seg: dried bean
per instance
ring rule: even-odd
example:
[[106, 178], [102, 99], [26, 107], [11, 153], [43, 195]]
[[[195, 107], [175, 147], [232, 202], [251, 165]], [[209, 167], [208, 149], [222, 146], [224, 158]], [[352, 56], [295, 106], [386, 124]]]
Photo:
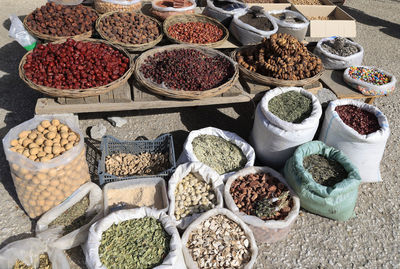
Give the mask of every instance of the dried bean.
[[375, 132], [379, 130], [380, 126], [378, 120], [375, 115], [354, 105], [343, 105], [341, 106], [336, 106], [335, 110], [344, 123], [352, 128], [362, 135], [367, 135]]
[[189, 43], [195, 43], [202, 44], [213, 43], [218, 41], [222, 39], [223, 34], [223, 30], [216, 25], [210, 23], [196, 22], [189, 22], [185, 23], [177, 23], [173, 25], [168, 28], [168, 33], [174, 38], [181, 41]]

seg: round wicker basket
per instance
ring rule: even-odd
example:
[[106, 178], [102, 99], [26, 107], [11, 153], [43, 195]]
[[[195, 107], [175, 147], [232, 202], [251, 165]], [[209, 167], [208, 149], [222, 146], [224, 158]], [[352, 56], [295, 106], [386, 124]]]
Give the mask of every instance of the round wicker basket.
[[[78, 35], [70, 36], [57, 36], [45, 34], [41, 33], [30, 28], [27, 23], [27, 19], [29, 15], [24, 18], [23, 23], [24, 26], [27, 31], [34, 36], [45, 41], [56, 41], [65, 39], [70, 38], [84, 39], [89, 38], [92, 36], [93, 32], [92, 30], [89, 31]], [[98, 12], [95, 10], [89, 7], [85, 7], [92, 9], [98, 16]]]
[[[319, 80], [325, 70], [324, 66], [321, 72], [316, 75], [312, 77], [300, 80], [287, 80], [279, 79], [262, 75], [256, 72], [251, 71], [247, 69], [238, 63], [240, 72], [247, 80], [258, 83], [264, 85], [274, 86], [281, 87], [300, 86], [304, 86], [312, 83]], [[253, 48], [256, 45], [248, 45], [237, 49], [232, 52], [231, 56], [234, 61], [237, 61], [236, 56], [237, 52], [240, 51]]]
[[[125, 74], [116, 80], [106, 85], [91, 88], [83, 89], [59, 89], [36, 84], [26, 77], [24, 68], [23, 67], [26, 62], [27, 57], [32, 51], [27, 52], [23, 57], [20, 62], [19, 67], [19, 75], [22, 80], [29, 86], [34, 89], [47, 95], [54, 97], [58, 97], [79, 98], [86, 97], [95, 96], [109, 92], [125, 83], [129, 78], [132, 74], [134, 70], [134, 63], [133, 59], [128, 52], [119, 46], [113, 45], [107, 42], [102, 40], [90, 39], [78, 39], [74, 38], [75, 40], [91, 42], [96, 43], [104, 43], [118, 50], [130, 59], [129, 68], [125, 73]], [[56, 44], [66, 42], [66, 39], [52, 42]]]
[[[189, 100], [202, 99], [219, 95], [227, 91], [235, 84], [238, 79], [239, 72], [238, 68], [238, 64], [228, 57], [221, 52], [210, 48], [203, 47], [192, 45], [170, 45], [158, 48], [152, 49], [143, 53], [140, 57], [136, 59], [135, 74], [135, 78], [144, 86], [150, 91], [160, 95], [172, 98], [179, 99], [185, 99]], [[153, 82], [149, 79], [146, 79], [140, 70], [141, 66], [148, 57], [160, 52], [165, 51], [173, 50], [176, 49], [195, 49], [200, 51], [208, 56], [216, 56], [218, 55], [226, 58], [230, 61], [234, 68], [234, 73], [228, 81], [221, 85], [215, 88], [203, 91], [192, 91], [178, 90], [168, 89], [157, 84]]]
[[[177, 15], [171, 16], [166, 19], [163, 24], [163, 30], [165, 34], [169, 40], [175, 43], [182, 44], [192, 44], [200, 46], [212, 47], [213, 48], [217, 47], [224, 43], [229, 37], [229, 32], [227, 28], [222, 24], [218, 21], [212, 18], [203, 15], [197, 14], [192, 14], [188, 15]], [[183, 41], [176, 39], [171, 36], [168, 31], [169, 27], [175, 24], [180, 23], [186, 23], [188, 22], [197, 22], [210, 23], [218, 27], [223, 30], [223, 36], [219, 41], [211, 43], [203, 44], [183, 42]]]
[[157, 20], [156, 19], [138, 12], [123, 12], [126, 13], [132, 13], [139, 14], [157, 23], [160, 33], [160, 35], [154, 40], [150, 42], [142, 44], [133, 44], [125, 43], [109, 38], [105, 32], [101, 29], [100, 25], [99, 25], [101, 20], [115, 13], [122, 13], [119, 11], [115, 11], [113, 12], [109, 12], [102, 15], [97, 19], [96, 24], [96, 29], [97, 31], [103, 39], [107, 40], [109, 43], [120, 46], [131, 52], [142, 51], [144, 51], [153, 47], [159, 43], [163, 38], [163, 35], [161, 27], [161, 23]]

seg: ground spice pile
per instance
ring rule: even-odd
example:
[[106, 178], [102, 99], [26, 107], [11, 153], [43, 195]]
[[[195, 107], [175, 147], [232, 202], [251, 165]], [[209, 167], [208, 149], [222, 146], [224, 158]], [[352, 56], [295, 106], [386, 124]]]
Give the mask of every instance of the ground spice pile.
[[305, 119], [309, 117], [311, 113], [313, 108], [311, 99], [298, 92], [294, 91], [289, 91], [276, 96], [271, 99], [268, 103], [268, 107], [269, 111], [278, 117], [282, 120], [293, 123], [301, 123]]
[[378, 120], [375, 115], [354, 105], [343, 105], [341, 106], [337, 106], [335, 109], [342, 121], [347, 125], [355, 130], [359, 133], [363, 135], [367, 135], [375, 132], [379, 130], [380, 126]]

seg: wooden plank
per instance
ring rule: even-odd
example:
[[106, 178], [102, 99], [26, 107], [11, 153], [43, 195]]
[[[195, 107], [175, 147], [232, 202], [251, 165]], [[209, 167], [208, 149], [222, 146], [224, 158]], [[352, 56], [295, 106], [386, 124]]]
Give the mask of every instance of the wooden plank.
[[60, 97], [56, 99], [59, 104], [65, 104], [66, 102], [66, 98], [62, 97]]
[[343, 77], [343, 71], [331, 70], [326, 70], [322, 76], [320, 80], [331, 90], [335, 93], [338, 98], [339, 99], [343, 99], [347, 98], [352, 99], [359, 99], [366, 98], [368, 97], [353, 89], [344, 82]]
[[115, 103], [119, 103], [128, 102], [132, 101], [131, 96], [131, 90], [130, 86], [128, 82], [127, 82], [122, 85], [122, 86], [115, 89], [112, 92], [114, 100]]
[[65, 98], [66, 104], [85, 104], [85, 102], [84, 98]]
[[157, 95], [156, 94], [151, 92], [141, 85], [135, 80], [132, 84], [133, 90], [133, 100], [136, 102], [157, 101], [166, 99], [164, 97]]
[[[262, 93], [273, 88], [275, 88], [275, 86], [262, 85], [262, 84], [255, 83], [244, 80], [241, 80], [241, 83], [244, 84], [244, 88], [251, 94], [257, 95], [256, 94]], [[318, 92], [319, 90], [323, 88], [321, 82], [317, 81], [310, 84], [303, 86], [303, 88], [310, 92], [314, 94]]]
[[114, 99], [112, 98], [114, 98], [112, 92], [108, 92], [104, 94], [101, 94], [99, 97], [100, 99], [100, 103], [114, 103]]
[[242, 94], [243, 94], [244, 91], [242, 85], [239, 83], [237, 83], [231, 87], [228, 91], [220, 95], [222, 97], [229, 97], [238, 96]]
[[98, 103], [100, 102], [99, 97], [100, 96], [94, 96], [90, 97], [85, 97], [84, 99], [86, 104]]

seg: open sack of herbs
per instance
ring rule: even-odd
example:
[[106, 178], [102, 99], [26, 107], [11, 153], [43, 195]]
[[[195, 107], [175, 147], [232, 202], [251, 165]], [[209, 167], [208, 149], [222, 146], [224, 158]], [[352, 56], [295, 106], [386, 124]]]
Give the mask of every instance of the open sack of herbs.
[[192, 163], [186, 163], [178, 166], [176, 170], [168, 182], [168, 195], [171, 202], [169, 210], [169, 214], [176, 224], [179, 229], [184, 229], [192, 222], [196, 219], [203, 213], [214, 208], [223, 208], [223, 198], [222, 194], [223, 190], [223, 181], [219, 174], [209, 167], [199, 162], [194, 162]]
[[86, 258], [86, 263], [89, 269], [100, 268], [122, 268], [139, 269], [162, 268], [182, 268], [179, 264], [179, 257], [181, 250], [180, 238], [177, 230], [170, 219], [164, 212], [145, 207], [135, 209], [120, 210], [112, 213], [94, 224], [90, 230], [87, 242], [83, 248]]

